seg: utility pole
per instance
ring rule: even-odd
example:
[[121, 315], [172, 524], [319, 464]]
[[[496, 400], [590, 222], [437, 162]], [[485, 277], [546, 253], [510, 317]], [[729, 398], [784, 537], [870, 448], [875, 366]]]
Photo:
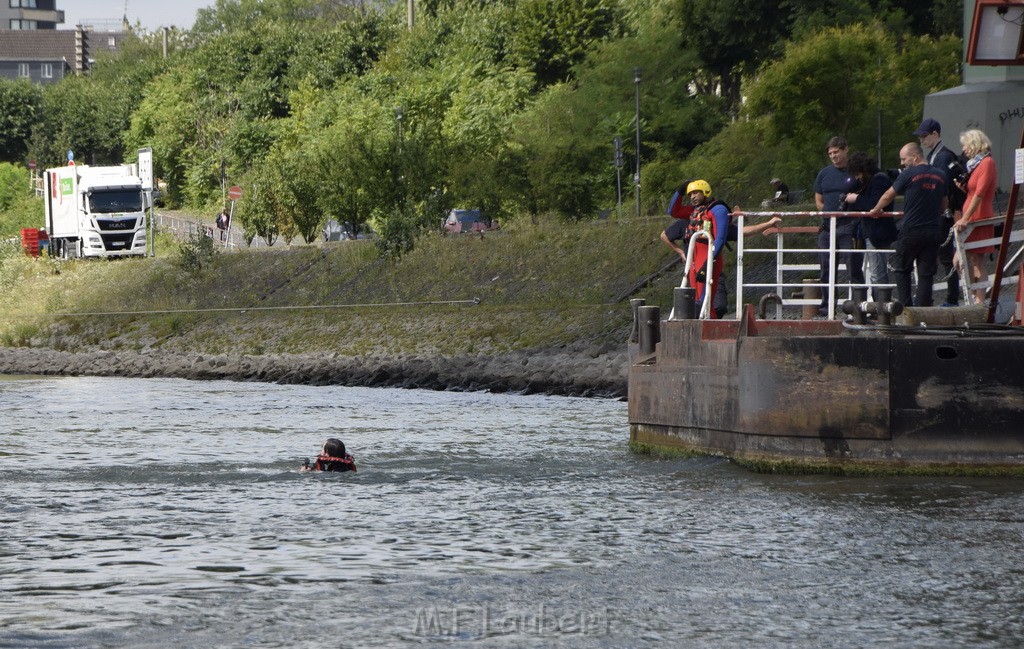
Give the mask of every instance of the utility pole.
[[403, 137], [402, 125], [404, 116], [403, 114], [403, 110], [401, 106], [397, 106], [395, 109], [397, 123], [398, 135], [398, 151], [401, 156], [401, 152], [402, 154]]
[[410, 32], [414, 26], [414, 22], [415, 10], [414, 6], [415, 0], [407, 0], [407, 25]]
[[640, 85], [642, 72], [642, 68], [636, 67], [634, 71], [635, 95], [636, 113], [635, 117], [636, 121], [636, 165], [634, 178], [636, 195], [636, 212], [638, 219], [641, 215], [641, 180], [640, 165], [641, 147], [640, 124]]
[[622, 189], [621, 172], [623, 164], [622, 138], [617, 136], [613, 139], [614, 151], [613, 161], [616, 168], [617, 188], [617, 195], [618, 217], [621, 222], [622, 218]]

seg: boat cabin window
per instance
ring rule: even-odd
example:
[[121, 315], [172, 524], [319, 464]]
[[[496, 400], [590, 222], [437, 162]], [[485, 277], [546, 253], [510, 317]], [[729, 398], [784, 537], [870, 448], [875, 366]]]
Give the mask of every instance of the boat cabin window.
[[89, 191], [88, 195], [89, 213], [100, 213], [140, 212], [143, 208], [143, 196], [141, 191], [137, 189]]

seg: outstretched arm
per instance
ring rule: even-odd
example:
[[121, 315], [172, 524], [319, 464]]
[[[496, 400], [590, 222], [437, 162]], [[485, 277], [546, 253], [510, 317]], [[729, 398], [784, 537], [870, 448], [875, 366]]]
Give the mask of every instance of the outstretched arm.
[[770, 220], [760, 224], [746, 226], [742, 229], [744, 235], [760, 234], [779, 225], [783, 219], [777, 216], [770, 219]]
[[892, 202], [896, 195], [896, 190], [890, 186], [881, 197], [873, 208], [869, 212], [872, 216], [876, 216], [882, 212], [884, 207]]
[[674, 251], [680, 258], [683, 263], [685, 263], [686, 259], [685, 251], [674, 243], [669, 237], [666, 230], [661, 233], [660, 238], [663, 243]]

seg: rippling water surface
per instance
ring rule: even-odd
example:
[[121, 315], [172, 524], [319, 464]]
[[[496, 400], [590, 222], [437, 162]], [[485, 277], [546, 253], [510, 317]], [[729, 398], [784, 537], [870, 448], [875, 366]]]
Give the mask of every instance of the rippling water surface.
[[[19, 647], [349, 647], [454, 644], [503, 647], [824, 646], [1019, 646], [1024, 636], [1024, 483], [1015, 480], [797, 477], [756, 475], [716, 459], [653, 459], [628, 453], [625, 403], [607, 400], [151, 379], [76, 378], [0, 378], [0, 646]], [[341, 436], [358, 459], [357, 474], [302, 474], [296, 469], [330, 436]]]

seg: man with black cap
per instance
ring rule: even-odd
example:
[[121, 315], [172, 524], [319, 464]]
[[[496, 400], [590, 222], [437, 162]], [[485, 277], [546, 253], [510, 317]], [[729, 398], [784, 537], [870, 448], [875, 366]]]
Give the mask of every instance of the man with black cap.
[[941, 124], [933, 118], [925, 118], [913, 134], [918, 137], [922, 147], [926, 152], [926, 160], [929, 165], [940, 169], [946, 174], [949, 206], [943, 217], [942, 226], [943, 238], [948, 237], [948, 241], [939, 248], [938, 260], [944, 266], [947, 273], [947, 292], [946, 301], [943, 306], [958, 306], [960, 297], [960, 288], [959, 275], [953, 268], [953, 258], [955, 247], [952, 237], [948, 236], [955, 220], [961, 218], [965, 195], [953, 181], [953, 169], [957, 167], [963, 168], [964, 162], [958, 155], [943, 144], [941, 140]]

